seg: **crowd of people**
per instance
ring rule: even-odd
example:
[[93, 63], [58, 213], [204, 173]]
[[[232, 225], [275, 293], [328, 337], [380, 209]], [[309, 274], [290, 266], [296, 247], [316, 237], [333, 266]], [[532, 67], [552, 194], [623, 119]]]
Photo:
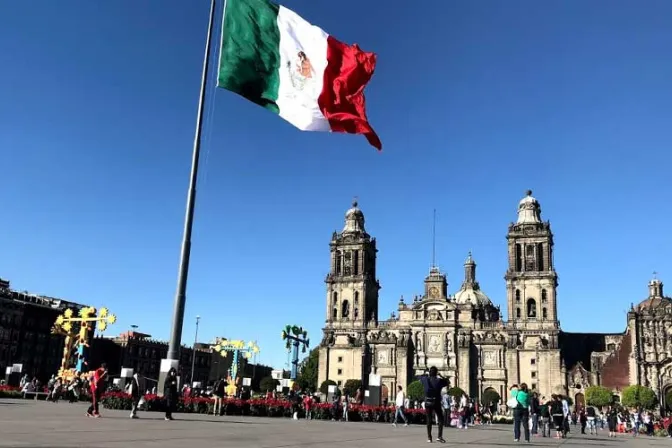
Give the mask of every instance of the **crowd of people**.
[[[581, 434], [597, 435], [599, 430], [608, 430], [608, 437], [615, 437], [619, 433], [630, 434], [635, 437], [641, 434], [653, 435], [655, 428], [667, 428], [668, 436], [672, 438], [672, 425], [648, 411], [614, 405], [600, 408], [580, 403], [571, 408], [569, 398], [560, 394], [553, 394], [548, 398], [528, 389], [526, 383], [511, 386], [504, 409], [513, 416], [513, 441], [529, 441], [532, 436], [566, 438], [573, 426]], [[415, 408], [423, 408], [425, 412], [428, 442], [444, 442], [443, 427], [466, 429], [474, 425], [491, 424], [499, 409], [496, 403], [480, 403], [463, 392], [460, 397], [448, 393], [448, 380], [441, 377], [433, 366], [419, 378], [424, 390], [424, 399], [419, 401], [411, 400], [404, 391], [402, 386], [398, 386], [393, 406], [395, 410], [392, 426], [402, 423], [408, 427], [406, 411]], [[46, 393], [46, 400], [54, 402], [66, 397], [70, 403], [89, 398], [92, 403], [85, 414], [90, 418], [100, 418], [99, 403], [109, 381], [107, 366], [103, 364], [89, 376], [76, 377], [66, 380], [53, 376], [45, 386], [36, 378], [31, 379], [26, 375], [19, 381], [22, 394]], [[164, 383], [164, 395], [166, 402], [165, 420], [173, 420], [172, 414], [176, 407], [180, 394], [185, 397], [210, 397], [214, 399], [213, 415], [221, 415], [223, 398], [234, 396], [244, 399], [249, 397], [249, 389], [238, 389], [222, 377], [207, 389], [193, 388], [186, 385], [179, 392], [177, 373], [173, 367], [168, 373]], [[337, 390], [331, 397], [332, 415], [333, 420], [348, 421], [349, 409], [353, 403], [362, 404], [364, 396], [360, 387], [352, 397]], [[311, 419], [314, 406], [320, 402], [320, 397], [312, 394], [290, 391], [285, 398], [291, 402], [294, 418], [298, 418], [299, 410], [303, 409], [306, 419]], [[136, 371], [124, 390], [133, 398], [131, 418], [138, 418], [138, 412], [146, 393], [156, 393], [156, 387], [143, 392], [140, 376]], [[278, 398], [275, 391], [268, 391], [266, 399]], [[432, 439], [432, 429], [435, 424], [438, 430], [437, 439]], [[386, 397], [382, 406], [389, 406]]]

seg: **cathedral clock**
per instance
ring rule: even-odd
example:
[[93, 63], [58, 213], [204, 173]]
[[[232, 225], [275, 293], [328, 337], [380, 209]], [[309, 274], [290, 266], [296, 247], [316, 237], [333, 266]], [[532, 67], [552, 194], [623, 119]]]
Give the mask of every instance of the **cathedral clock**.
[[439, 294], [439, 289], [436, 287], [434, 286], [429, 289], [429, 294], [430, 298], [438, 298]]

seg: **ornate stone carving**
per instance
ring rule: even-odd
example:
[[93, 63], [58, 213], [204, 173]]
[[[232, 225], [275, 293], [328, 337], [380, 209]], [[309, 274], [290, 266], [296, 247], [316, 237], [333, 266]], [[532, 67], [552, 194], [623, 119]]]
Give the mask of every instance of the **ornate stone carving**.
[[497, 352], [493, 351], [484, 351], [483, 354], [483, 364], [486, 366], [496, 366], [497, 364]]
[[388, 351], [386, 350], [380, 350], [378, 353], [378, 357], [377, 357], [379, 365], [380, 364], [386, 365], [390, 363], [389, 362]]
[[433, 334], [429, 336], [428, 352], [431, 353], [441, 353], [441, 340], [440, 336], [436, 334]]

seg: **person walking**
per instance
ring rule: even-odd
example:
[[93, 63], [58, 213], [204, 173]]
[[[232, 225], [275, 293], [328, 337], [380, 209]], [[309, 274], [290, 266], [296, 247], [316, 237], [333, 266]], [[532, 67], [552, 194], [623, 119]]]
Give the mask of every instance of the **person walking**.
[[131, 419], [138, 419], [137, 413], [140, 401], [142, 397], [139, 379], [139, 375], [136, 371], [132, 376], [129, 386], [129, 393], [132, 399], [132, 408], [130, 416]]
[[104, 391], [108, 373], [106, 364], [102, 363], [100, 367], [94, 371], [94, 373], [90, 381], [90, 387], [92, 399], [92, 403], [86, 413], [87, 417], [100, 418], [99, 409], [99, 402], [102, 396], [103, 391]]
[[213, 389], [212, 395], [214, 399], [213, 412], [214, 415], [217, 416], [221, 414], [222, 401], [226, 391], [227, 382], [221, 376], [215, 383]]
[[176, 407], [178, 396], [178, 382], [175, 368], [171, 368], [168, 373], [167, 377], [165, 378], [164, 389], [164, 396], [166, 401], [166, 405], [165, 420], [173, 420], [172, 413]]
[[538, 436], [538, 428], [540, 413], [540, 403], [538, 394], [535, 392], [533, 392], [531, 397], [530, 404], [530, 412], [532, 425], [531, 432], [532, 435]]
[[438, 369], [432, 365], [429, 370], [428, 374], [425, 374], [420, 377], [421, 384], [423, 385], [425, 396], [424, 402], [425, 406], [428, 443], [432, 443], [432, 425], [435, 418], [437, 419], [438, 433], [437, 442], [444, 443], [443, 434], [443, 414], [441, 402], [441, 391], [444, 387], [448, 387], [448, 382], [438, 374]]
[[395, 428], [397, 426], [398, 418], [401, 417], [404, 422], [404, 426], [408, 426], [407, 420], [404, 414], [405, 400], [406, 398], [403, 389], [401, 385], [399, 385], [398, 390], [395, 401], [395, 413], [394, 420], [392, 424]]
[[542, 437], [550, 437], [550, 426], [551, 416], [552, 400], [546, 400], [544, 396], [542, 399], [542, 403], [540, 407], [540, 423], [542, 431]]
[[597, 435], [596, 419], [597, 415], [595, 408], [592, 406], [588, 406], [585, 411], [587, 421], [587, 425], [589, 432], [589, 434], [593, 435]]
[[523, 425], [525, 441], [529, 443], [530, 439], [529, 416], [530, 397], [526, 383], [521, 383], [515, 397], [517, 404], [513, 409], [514, 425], [514, 441], [519, 441], [521, 436], [520, 426]]

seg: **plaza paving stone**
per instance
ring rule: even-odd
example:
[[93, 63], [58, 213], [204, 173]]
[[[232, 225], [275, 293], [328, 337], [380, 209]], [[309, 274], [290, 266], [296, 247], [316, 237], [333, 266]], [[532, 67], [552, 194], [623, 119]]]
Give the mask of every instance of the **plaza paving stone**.
[[388, 424], [317, 421], [296, 421], [280, 418], [238, 417], [218, 417], [201, 415], [175, 414], [176, 421], [163, 421], [163, 415], [158, 413], [140, 413], [140, 419], [130, 420], [128, 412], [102, 410], [103, 418], [91, 419], [85, 416], [86, 405], [80, 404], [36, 402], [32, 400], [0, 400], [0, 447], [103, 448], [137, 447], [188, 448], [213, 447], [236, 448], [309, 448], [313, 447], [346, 448], [370, 448], [374, 447], [405, 448], [420, 446], [467, 446], [475, 448], [499, 447], [503, 446], [568, 447], [572, 446], [589, 448], [618, 447], [672, 446], [672, 440], [665, 438], [655, 438], [623, 436], [610, 440], [604, 432], [597, 436], [584, 436], [574, 433], [566, 440], [534, 438], [531, 443], [517, 443], [512, 440], [511, 425], [499, 425], [471, 428], [467, 430], [446, 429], [444, 434], [447, 444], [427, 444], [425, 428], [419, 425], [394, 428]]

